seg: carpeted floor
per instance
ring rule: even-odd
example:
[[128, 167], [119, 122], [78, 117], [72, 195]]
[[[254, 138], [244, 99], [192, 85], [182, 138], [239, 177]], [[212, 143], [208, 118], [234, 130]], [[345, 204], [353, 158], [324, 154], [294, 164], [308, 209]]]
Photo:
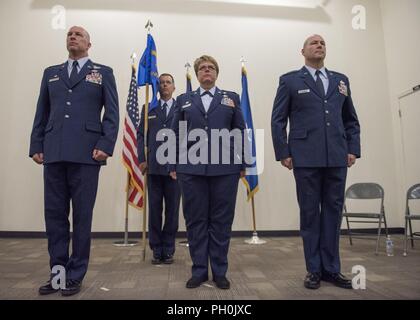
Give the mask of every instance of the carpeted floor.
[[47, 242], [43, 239], [0, 239], [0, 299], [89, 299], [196, 300], [204, 299], [217, 300], [328, 299], [420, 299], [420, 242], [414, 249], [410, 249], [407, 257], [402, 256], [402, 235], [393, 236], [396, 254], [392, 257], [385, 256], [384, 239], [381, 243], [380, 253], [377, 257], [374, 253], [375, 242], [370, 240], [355, 240], [354, 246], [350, 246], [346, 237], [341, 238], [342, 273], [352, 277], [352, 267], [358, 265], [363, 266], [366, 271], [366, 290], [347, 290], [338, 288], [323, 282], [321, 288], [315, 291], [308, 290], [303, 287], [303, 279], [306, 273], [303, 256], [302, 242], [300, 238], [268, 238], [266, 245], [252, 246], [244, 243], [244, 238], [232, 238], [230, 253], [228, 277], [231, 281], [231, 290], [220, 290], [210, 281], [195, 289], [185, 289], [185, 282], [189, 279], [191, 264], [188, 248], [179, 244], [184, 239], [177, 239], [177, 247], [174, 264], [155, 266], [150, 263], [151, 251], [147, 250], [146, 261], [142, 261], [141, 245], [128, 248], [115, 247], [112, 239], [93, 239], [92, 244], [90, 265], [80, 293], [68, 298], [64, 298], [58, 293], [42, 297], [38, 295], [38, 287], [48, 278], [49, 272], [48, 263]]

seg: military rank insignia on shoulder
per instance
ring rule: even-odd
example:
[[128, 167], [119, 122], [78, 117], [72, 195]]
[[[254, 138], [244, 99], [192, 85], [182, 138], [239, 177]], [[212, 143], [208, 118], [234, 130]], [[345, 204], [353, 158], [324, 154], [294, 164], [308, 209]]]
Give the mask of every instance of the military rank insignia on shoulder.
[[95, 70], [94, 69], [91, 73], [86, 75], [86, 81], [92, 83], [98, 84], [101, 85], [102, 83], [102, 74]]

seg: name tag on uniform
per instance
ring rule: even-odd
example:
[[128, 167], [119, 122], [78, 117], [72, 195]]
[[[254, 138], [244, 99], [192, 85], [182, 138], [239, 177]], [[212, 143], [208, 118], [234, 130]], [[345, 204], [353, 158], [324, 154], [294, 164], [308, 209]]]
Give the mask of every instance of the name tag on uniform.
[[155, 119], [156, 117], [156, 115], [152, 115], [148, 116], [149, 121], [151, 119]]
[[60, 80], [59, 79], [59, 77], [55, 77], [50, 79], [49, 78], [49, 82], [52, 82]]
[[310, 89], [305, 89], [304, 90], [300, 90], [299, 89], [298, 94], [303, 94], [310, 93]]
[[190, 107], [191, 107], [191, 103], [187, 104], [186, 103], [183, 107], [182, 105], [182, 109], [184, 109]]

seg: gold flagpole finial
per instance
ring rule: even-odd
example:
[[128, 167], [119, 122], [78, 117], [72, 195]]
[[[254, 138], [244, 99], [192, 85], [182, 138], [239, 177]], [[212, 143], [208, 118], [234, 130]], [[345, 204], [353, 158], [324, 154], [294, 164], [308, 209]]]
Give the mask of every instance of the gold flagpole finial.
[[191, 64], [188, 62], [187, 62], [184, 67], [185, 67], [187, 72], [188, 74], [191, 67]]

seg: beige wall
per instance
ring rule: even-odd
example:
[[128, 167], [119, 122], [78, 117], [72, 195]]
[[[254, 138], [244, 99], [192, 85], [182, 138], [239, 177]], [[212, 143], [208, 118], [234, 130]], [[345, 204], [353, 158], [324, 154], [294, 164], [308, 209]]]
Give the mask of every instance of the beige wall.
[[[404, 167], [401, 131], [401, 124], [398, 112], [399, 108], [399, 102], [398, 98], [402, 93], [419, 84], [420, 84], [420, 61], [419, 57], [420, 47], [420, 39], [418, 33], [420, 29], [420, 1], [416, 0], [405, 0], [399, 1], [385, 0], [381, 0], [381, 7], [383, 18], [383, 24], [385, 44], [386, 64], [389, 81], [389, 92], [392, 122], [392, 126], [394, 129], [394, 152], [396, 156], [396, 166], [397, 173], [395, 182], [397, 187], [398, 205], [398, 211], [401, 212], [405, 209], [405, 201], [406, 191], [409, 186], [407, 178], [405, 182], [404, 176], [409, 175], [411, 180], [420, 182], [420, 167], [414, 172], [405, 172]], [[406, 156], [419, 158], [417, 154], [411, 154], [410, 150], [406, 150]], [[414, 226], [418, 231], [419, 222]], [[420, 119], [412, 119], [419, 123]], [[419, 96], [418, 92], [415, 96]]]
[[[328, 47], [327, 67], [347, 74], [351, 80], [353, 96], [362, 126], [362, 143], [363, 157], [349, 174], [348, 183], [363, 181], [376, 181], [382, 184], [389, 195], [396, 194], [399, 179], [396, 153], [392, 96], [399, 91], [396, 78], [388, 83], [388, 74], [395, 75], [395, 58], [398, 54], [383, 29], [392, 29], [393, 25], [406, 20], [404, 12], [394, 20], [392, 11], [399, 6], [391, 1], [368, 0], [352, 1], [324, 1], [326, 8], [300, 9], [284, 7], [266, 7], [198, 1], [120, 1], [108, 2], [105, 8], [101, 1], [61, 1], [67, 9], [67, 26], [82, 25], [90, 32], [93, 45], [90, 55], [93, 60], [113, 67], [119, 91], [122, 121], [130, 76], [129, 57], [133, 50], [141, 55], [146, 37], [144, 26], [149, 17], [155, 25], [153, 32], [157, 45], [159, 72], [171, 72], [176, 78], [177, 94], [185, 90], [184, 63], [206, 52], [219, 60], [221, 71], [218, 87], [240, 92], [240, 56], [247, 58], [251, 104], [256, 128], [266, 129], [264, 148], [265, 153], [264, 172], [260, 177], [260, 192], [256, 195], [257, 222], [259, 230], [298, 230], [299, 218], [295, 195], [295, 184], [291, 174], [274, 161], [270, 128], [271, 111], [279, 75], [302, 66], [303, 61], [299, 53], [303, 41], [309, 34], [318, 33], [325, 35]], [[66, 61], [65, 30], [52, 30], [51, 25], [51, 9], [56, 1], [15, 1], [7, 0], [0, 3], [0, 33], [2, 41], [0, 55], [5, 76], [0, 79], [2, 103], [0, 110], [0, 135], [2, 150], [0, 173], [2, 184], [0, 195], [0, 230], [44, 231], [43, 212], [42, 170], [27, 157], [30, 132], [43, 68]], [[93, 222], [93, 231], [122, 231], [123, 227], [125, 170], [121, 164], [121, 129], [114, 156], [102, 171]], [[248, 230], [252, 224], [250, 206], [245, 201], [245, 190], [241, 184], [239, 189], [234, 230]], [[357, 4], [365, 5], [367, 12], [367, 30], [359, 31], [352, 30], [352, 7]], [[402, 214], [396, 197], [388, 197], [386, 202], [390, 227], [402, 226]], [[411, 60], [409, 55], [402, 62], [405, 70], [412, 71], [410, 78], [400, 73], [409, 85], [417, 76], [411, 68], [415, 56], [413, 51]], [[141, 214], [130, 211], [130, 230], [136, 231], [141, 229]], [[418, 20], [418, 3], [414, 0], [405, 2], [412, 7], [407, 13], [411, 20]], [[401, 47], [410, 46], [409, 39], [401, 38]], [[385, 13], [385, 20], [382, 26], [381, 6]], [[181, 230], [185, 229], [181, 217]]]

